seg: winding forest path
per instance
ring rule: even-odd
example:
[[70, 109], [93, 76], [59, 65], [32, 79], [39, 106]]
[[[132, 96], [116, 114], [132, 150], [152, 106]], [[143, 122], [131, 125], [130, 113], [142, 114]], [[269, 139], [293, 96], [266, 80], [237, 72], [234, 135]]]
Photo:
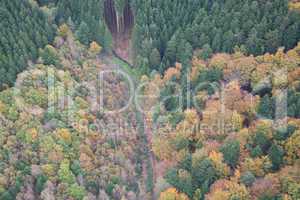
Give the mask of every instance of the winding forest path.
[[[143, 153], [142, 158], [141, 164], [142, 168], [142, 184], [143, 190], [146, 194], [142, 198], [146, 200], [155, 200], [153, 189], [154, 189], [155, 173], [155, 158], [153, 153], [151, 150], [152, 134], [152, 130], [151, 123], [148, 123], [152, 120], [147, 120], [145, 114], [139, 111], [133, 101], [134, 108], [137, 126], [138, 135], [140, 144], [137, 144]], [[113, 55], [103, 57], [103, 62], [108, 68], [113, 69], [118, 69], [120, 70], [129, 76], [134, 84], [134, 92], [139, 84], [139, 78], [140, 78], [138, 73], [130, 63], [125, 59], [120, 56], [117, 52], [113, 52]]]

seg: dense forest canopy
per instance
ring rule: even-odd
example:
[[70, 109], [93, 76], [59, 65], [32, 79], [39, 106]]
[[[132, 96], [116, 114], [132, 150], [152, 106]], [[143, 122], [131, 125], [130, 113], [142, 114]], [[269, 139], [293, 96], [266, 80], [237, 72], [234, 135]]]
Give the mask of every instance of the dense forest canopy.
[[268, 52], [272, 53], [276, 52], [277, 48], [283, 46], [288, 50], [294, 47], [299, 39], [300, 35], [300, 16], [299, 12], [289, 11], [288, 6], [288, 0], [261, 1], [251, 0], [217, 0], [213, 1], [209, 0], [197, 1], [199, 0], [177, 1], [168, 0], [164, 1], [141, 1], [137, 0], [132, 2], [135, 8], [136, 22], [133, 38], [134, 46], [138, 58], [149, 64], [151, 69], [158, 69], [162, 71], [171, 64], [172, 65], [175, 61], [184, 62], [187, 56], [189, 57], [192, 53], [192, 49], [199, 48], [214, 52], [225, 52], [232, 53], [235, 47], [239, 47], [245, 50], [249, 54], [259, 55]]
[[[108, 68], [108, 64], [97, 56], [101, 50], [100, 46], [95, 44], [88, 48], [77, 41], [71, 32], [67, 31], [65, 37], [56, 37], [55, 46], [47, 45], [41, 52], [43, 63], [37, 64], [19, 74], [16, 86], [0, 92], [0, 200], [7, 200], [22, 199], [31, 200], [72, 199], [76, 200], [100, 198], [104, 200], [113, 199], [119, 199], [126, 196], [133, 198], [138, 198], [139, 194], [146, 195], [142, 191], [143, 180], [142, 163], [147, 161], [145, 144], [139, 141], [144, 139], [143, 132], [133, 126], [125, 124], [129, 119], [133, 124], [136, 120], [132, 105], [127, 112], [112, 116], [104, 113], [94, 106], [95, 102], [93, 91], [97, 78], [97, 73]], [[128, 89], [122, 76], [111, 74], [104, 80], [105, 108], [111, 109], [124, 105], [128, 95]], [[114, 124], [119, 124], [124, 132], [112, 130]], [[69, 86], [73, 89], [67, 89], [65, 85]]]
[[[232, 0], [226, 1], [220, 0], [212, 1], [208, 0], [200, 1], [196, 0], [180, 1], [150, 1], [120, 0], [116, 1], [104, 0], [73, 1], [67, 0], [38, 0], [37, 3], [41, 6], [50, 8], [47, 14], [51, 16], [49, 20], [33, 1], [25, 1], [17, 5], [12, 1], [2, 1], [1, 6], [3, 10], [3, 25], [1, 41], [6, 48], [2, 48], [1, 70], [9, 75], [3, 78], [1, 84], [5, 83], [11, 85], [15, 79], [17, 73], [23, 70], [27, 60], [36, 60], [39, 48], [52, 41], [54, 36], [53, 26], [68, 23], [72, 30], [76, 31], [77, 38], [85, 45], [95, 41], [103, 46], [105, 50], [110, 51], [112, 47], [112, 33], [116, 32], [115, 27], [122, 33], [127, 32], [132, 33], [132, 48], [135, 65], [143, 69], [146, 74], [154, 69], [162, 72], [176, 61], [188, 64], [194, 49], [203, 49], [208, 56], [214, 52], [224, 52], [233, 53], [235, 48], [240, 48], [248, 54], [258, 55], [267, 52], [274, 53], [278, 47], [284, 46], [287, 50], [293, 48], [299, 39], [300, 25], [300, 13], [295, 9], [289, 9], [288, 0], [263, 1], [249, 0]], [[7, 46], [11, 45], [29, 49], [27, 53], [18, 52], [12, 55], [15, 50]], [[105, 18], [106, 6], [113, 6], [113, 12]], [[15, 33], [16, 36], [21, 37], [23, 42], [15, 42], [10, 32]], [[22, 32], [18, 31], [16, 27], [10, 24], [20, 23]], [[30, 18], [26, 13], [30, 12], [34, 15]], [[17, 55], [21, 58], [17, 60], [12, 58]], [[12, 5], [16, 5], [16, 9], [12, 9]], [[135, 27], [131, 30], [133, 21]], [[33, 30], [41, 30], [33, 32]]]
[[[87, 42], [95, 39], [96, 32], [102, 30], [102, 38], [105, 27], [104, 22], [105, 6], [112, 6], [115, 13], [109, 17], [108, 27], [113, 26], [110, 24], [123, 23], [122, 18], [116, 17], [123, 14], [124, 10], [130, 5], [133, 11], [134, 23], [134, 28], [132, 38], [134, 58], [136, 65], [143, 68], [146, 64], [146, 72], [155, 69], [162, 72], [176, 61], [183, 62], [187, 62], [191, 57], [193, 49], [203, 49], [208, 52], [224, 52], [233, 53], [235, 48], [240, 48], [249, 54], [259, 55], [268, 52], [272, 53], [276, 52], [277, 48], [283, 46], [288, 50], [294, 47], [299, 39], [300, 24], [300, 16], [299, 12], [293, 10], [289, 10], [289, 0], [266, 1], [246, 0], [234, 0], [226, 1], [220, 0], [212, 1], [208, 0], [200, 1], [196, 0], [180, 1], [137, 1], [133, 0], [129, 1], [121, 0], [116, 1], [90, 0], [81, 5], [80, 1], [73, 3], [70, 1], [57, 1], [47, 1], [58, 6], [56, 18], [57, 23], [71, 19], [79, 26], [82, 21], [88, 26], [87, 37]], [[105, 39], [98, 38], [96, 42], [105, 43]], [[96, 22], [100, 20], [100, 26]], [[46, 3], [46, 0], [40, 3]], [[112, 33], [116, 31], [111, 29]]]
[[[269, 200], [281, 200], [286, 199], [295, 200], [299, 198], [299, 179], [294, 176], [292, 171], [299, 171], [299, 155], [294, 149], [299, 147], [300, 79], [299, 73], [300, 55], [300, 42], [296, 47], [285, 54], [281, 48], [273, 55], [267, 53], [256, 57], [252, 56], [246, 56], [240, 51], [230, 54], [215, 54], [207, 61], [195, 56], [191, 62], [191, 84], [189, 89], [193, 94], [194, 100], [189, 108], [181, 110], [179, 98], [173, 88], [175, 83], [181, 83], [184, 78], [185, 74], [180, 70], [182, 66], [178, 63], [173, 67], [167, 69], [163, 76], [156, 74], [142, 79], [149, 86], [144, 90], [147, 96], [155, 97], [158, 99], [145, 102], [144, 107], [153, 107], [155, 111], [148, 114], [158, 127], [152, 141], [152, 150], [157, 158], [156, 171], [161, 172], [160, 166], [168, 166], [160, 175], [164, 177], [165, 181], [173, 186], [169, 189], [160, 194], [160, 200], [171, 199], [194, 199], [217, 200], [222, 199]], [[246, 90], [241, 86], [247, 82], [254, 86], [252, 91]], [[160, 92], [156, 92], [155, 87], [161, 88]], [[185, 88], [185, 84], [180, 84], [181, 89]], [[286, 100], [286, 111], [284, 106]], [[283, 68], [287, 72], [282, 72]], [[163, 107], [159, 106], [163, 103]]]
[[66, 0], [1, 0], [0, 7], [0, 200], [206, 200], [300, 200], [300, 0]]
[[16, 78], [17, 74], [21, 72], [26, 68], [28, 60], [35, 60], [38, 56], [38, 49], [43, 47], [47, 44], [53, 42], [55, 31], [51, 23], [49, 23], [47, 16], [42, 12], [38, 6], [33, 3], [28, 1], [8, 0], [4, 0], [0, 2], [1, 16], [0, 24], [1, 28], [0, 33], [0, 88], [5, 84], [12, 86]]
[[57, 0], [55, 6], [57, 9], [55, 19], [56, 24], [68, 23], [73, 30], [77, 31], [77, 36], [80, 42], [88, 46], [92, 41], [95, 41], [102, 45], [107, 51], [110, 47], [111, 43], [111, 36], [105, 24], [104, 17], [104, 0], [72, 1], [64, 0]]

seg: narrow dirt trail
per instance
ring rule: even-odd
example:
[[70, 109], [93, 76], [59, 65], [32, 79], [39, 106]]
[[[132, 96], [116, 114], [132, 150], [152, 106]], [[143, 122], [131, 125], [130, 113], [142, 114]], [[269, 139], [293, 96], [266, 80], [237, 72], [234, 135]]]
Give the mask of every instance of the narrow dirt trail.
[[[145, 160], [142, 160], [142, 187], [145, 193], [150, 193], [150, 197], [146, 195], [142, 199], [149, 200], [156, 200], [153, 193], [154, 183], [156, 179], [155, 170], [155, 158], [153, 152], [151, 151], [152, 133], [151, 121], [147, 119], [145, 115], [136, 108], [133, 103], [134, 108], [139, 137], [141, 137], [139, 146], [144, 148], [145, 154]], [[134, 84], [134, 92], [138, 86], [139, 82], [139, 78], [133, 67], [128, 63], [125, 62], [119, 58], [113, 55], [109, 56], [102, 57], [104, 63], [108, 69], [120, 70], [128, 75], [131, 79]]]
[[153, 181], [155, 182], [157, 180], [156, 167], [156, 161], [155, 156], [152, 150], [152, 144], [153, 136], [152, 127], [148, 127], [151, 126], [152, 126], [152, 124], [151, 120], [150, 120], [144, 115], [145, 134], [146, 134], [149, 151], [149, 154], [152, 166], [153, 172]]

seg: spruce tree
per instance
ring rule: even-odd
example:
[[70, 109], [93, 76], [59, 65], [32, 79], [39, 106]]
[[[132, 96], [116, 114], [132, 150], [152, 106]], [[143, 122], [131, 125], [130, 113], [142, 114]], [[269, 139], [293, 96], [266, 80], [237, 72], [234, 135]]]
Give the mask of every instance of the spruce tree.
[[261, 116], [266, 118], [271, 119], [274, 117], [274, 107], [272, 98], [269, 95], [265, 95], [265, 96], [261, 98], [258, 108], [257, 113]]
[[150, 66], [154, 69], [158, 69], [159, 66], [161, 61], [160, 55], [159, 51], [155, 48], [151, 51], [150, 57], [150, 61], [149, 59], [150, 63]]
[[211, 56], [213, 52], [213, 51], [210, 46], [209, 44], [205, 44], [203, 47], [201, 54], [201, 58], [205, 60], [209, 59]]
[[85, 22], [82, 22], [79, 27], [75, 34], [76, 34], [77, 39], [83, 44], [88, 45], [90, 43], [90, 39], [91, 33], [88, 26]]
[[275, 144], [273, 144], [270, 148], [268, 152], [268, 156], [270, 159], [272, 163], [273, 168], [274, 170], [278, 170], [281, 166], [283, 163], [284, 150], [279, 146]]
[[224, 144], [221, 148], [220, 150], [223, 154], [224, 158], [224, 161], [230, 166], [234, 168], [237, 164], [239, 159], [240, 153], [240, 143], [238, 141], [234, 140], [233, 141], [229, 141]]

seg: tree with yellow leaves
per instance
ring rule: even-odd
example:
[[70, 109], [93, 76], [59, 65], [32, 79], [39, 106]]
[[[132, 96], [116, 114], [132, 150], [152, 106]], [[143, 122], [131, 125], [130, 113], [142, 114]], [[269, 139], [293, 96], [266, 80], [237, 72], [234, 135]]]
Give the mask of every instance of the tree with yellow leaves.
[[55, 176], [56, 171], [54, 165], [52, 164], [45, 164], [41, 166], [41, 168], [44, 174], [48, 176], [48, 177], [52, 177]]
[[1, 101], [0, 102], [0, 113], [4, 113], [7, 109], [5, 104]]
[[185, 119], [189, 124], [194, 125], [198, 123], [198, 118], [197, 111], [194, 109], [187, 109], [185, 112]]
[[181, 137], [183, 137], [188, 140], [201, 139], [201, 137], [196, 137], [197, 135], [197, 130], [199, 123], [199, 118], [196, 110], [194, 109], [186, 109], [184, 113], [184, 120], [178, 124], [177, 123], [176, 132], [177, 135], [181, 135]]
[[174, 188], [170, 188], [160, 194], [159, 200], [189, 200], [189, 199], [185, 194], [181, 193], [180, 193]]
[[67, 24], [65, 24], [65, 23], [61, 25], [58, 29], [58, 35], [64, 38], [66, 38], [70, 30]]
[[215, 54], [210, 61], [209, 66], [210, 68], [225, 69], [227, 68], [228, 63], [229, 63], [231, 58], [229, 54], [221, 53], [217, 54]]
[[96, 42], [94, 41], [90, 43], [89, 51], [94, 55], [96, 55], [100, 53], [102, 49], [102, 47]]
[[65, 143], [70, 144], [72, 142], [72, 138], [71, 134], [68, 129], [62, 128], [64, 129], [59, 129], [57, 130], [57, 134], [58, 138], [65, 142]]
[[30, 141], [35, 141], [38, 137], [38, 132], [36, 128], [32, 128], [27, 131], [28, 137], [29, 140], [30, 138]]
[[256, 175], [257, 176], [263, 176], [269, 171], [272, 166], [272, 164], [270, 160], [267, 156], [262, 156], [264, 157], [253, 158], [255, 159], [250, 158], [246, 158], [244, 162], [242, 164], [242, 171], [244, 172], [249, 171]]
[[70, 161], [66, 159], [62, 161], [59, 168], [58, 173], [58, 177], [60, 181], [64, 183], [71, 184], [75, 183], [76, 180], [74, 175], [70, 169]]
[[223, 161], [223, 157], [222, 153], [214, 151], [213, 151], [209, 153], [209, 159], [212, 161], [215, 168], [220, 174], [225, 177], [229, 175], [230, 173], [230, 169]]
[[222, 179], [217, 181], [211, 186], [211, 191], [206, 197], [207, 200], [226, 200], [235, 199], [244, 200], [248, 200], [250, 199], [250, 195], [245, 186], [234, 181]]
[[234, 131], [240, 131], [243, 127], [243, 116], [238, 113], [237, 111], [233, 111], [231, 118], [232, 127], [234, 128]]
[[300, 2], [299, 2], [295, 0], [294, 1], [290, 1], [289, 4], [289, 9], [294, 10], [300, 11]]
[[286, 154], [287, 154], [285, 158], [286, 159], [288, 163], [292, 163], [298, 158], [300, 158], [300, 131], [296, 131], [286, 142], [285, 145]]
[[157, 157], [158, 159], [163, 160], [168, 160], [172, 158], [172, 154], [173, 150], [171, 145], [169, 141], [165, 138], [161, 137], [155, 137], [153, 140], [152, 146], [152, 150]]
[[273, 60], [277, 65], [281, 65], [283, 61], [285, 56], [284, 52], [284, 48], [279, 48], [275, 54], [274, 56], [274, 60]]

